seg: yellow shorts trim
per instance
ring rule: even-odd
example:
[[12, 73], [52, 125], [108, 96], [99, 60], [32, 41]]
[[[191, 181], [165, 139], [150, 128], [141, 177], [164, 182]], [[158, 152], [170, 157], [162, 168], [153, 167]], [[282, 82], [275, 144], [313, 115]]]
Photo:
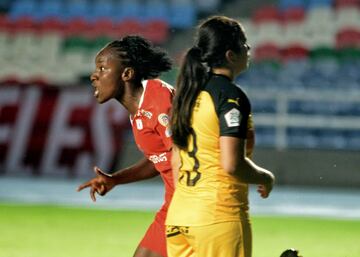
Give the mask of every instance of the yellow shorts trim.
[[251, 257], [252, 245], [251, 227], [248, 219], [245, 221], [225, 222], [203, 226], [172, 226], [168, 225], [166, 228], [167, 246], [168, 257], [230, 257]]

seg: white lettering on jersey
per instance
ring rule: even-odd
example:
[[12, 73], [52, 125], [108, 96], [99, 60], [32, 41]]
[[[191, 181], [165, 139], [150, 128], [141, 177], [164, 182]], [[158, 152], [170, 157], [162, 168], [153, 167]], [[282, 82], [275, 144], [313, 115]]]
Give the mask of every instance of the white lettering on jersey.
[[138, 130], [142, 130], [143, 128], [143, 124], [141, 120], [142, 119], [136, 119], [135, 122], [136, 120], [136, 125]]
[[167, 161], [166, 153], [162, 153], [159, 155], [151, 155], [149, 158], [149, 160], [155, 164], [162, 162]]
[[233, 108], [224, 115], [225, 119], [226, 122], [228, 127], [233, 127], [240, 126], [241, 116], [241, 115], [240, 111], [235, 108]]
[[147, 111], [143, 109], [141, 109], [140, 112], [140, 114], [148, 118], [149, 119], [151, 119], [153, 114], [149, 111]]

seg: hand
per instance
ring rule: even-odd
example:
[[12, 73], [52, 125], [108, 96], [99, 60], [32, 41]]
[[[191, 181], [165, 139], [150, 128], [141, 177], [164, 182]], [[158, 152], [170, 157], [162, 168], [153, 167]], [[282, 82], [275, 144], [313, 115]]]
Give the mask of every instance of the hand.
[[275, 179], [274, 175], [270, 172], [269, 171], [268, 178], [269, 182], [267, 183], [258, 185], [258, 187], [257, 191], [260, 195], [263, 198], [267, 198], [272, 190]]
[[267, 190], [269, 189], [264, 185], [258, 185], [257, 191], [260, 195], [263, 198], [267, 198], [269, 195], [271, 190]]
[[91, 199], [95, 202], [96, 200], [95, 193], [99, 194], [99, 195], [103, 196], [112, 189], [115, 185], [112, 176], [102, 171], [102, 170], [95, 166], [94, 171], [96, 175], [96, 177], [80, 185], [77, 190], [78, 192], [85, 188], [90, 187], [90, 195]]

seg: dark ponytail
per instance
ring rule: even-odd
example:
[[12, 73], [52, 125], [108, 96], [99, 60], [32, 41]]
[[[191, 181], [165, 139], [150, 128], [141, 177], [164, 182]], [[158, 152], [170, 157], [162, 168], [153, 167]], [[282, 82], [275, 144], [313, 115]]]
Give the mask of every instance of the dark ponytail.
[[210, 72], [212, 68], [226, 67], [227, 63], [225, 55], [227, 50], [232, 50], [238, 52], [242, 49], [246, 40], [245, 34], [239, 22], [233, 19], [223, 16], [214, 16], [206, 20], [199, 26], [194, 48], [189, 49], [183, 61], [177, 81], [177, 90], [173, 102], [172, 123], [173, 142], [181, 149], [186, 149], [188, 145], [189, 136], [192, 132], [191, 123], [192, 112], [197, 98], [200, 92], [204, 87], [209, 76], [208, 69]]
[[188, 50], [185, 56], [177, 78], [176, 87], [176, 92], [173, 103], [172, 120], [172, 132], [173, 142], [181, 149], [185, 149], [188, 144], [188, 139], [192, 130], [191, 125], [191, 118], [194, 105], [199, 94], [207, 80], [207, 67], [202, 63], [201, 56], [201, 49], [197, 47], [193, 47]]

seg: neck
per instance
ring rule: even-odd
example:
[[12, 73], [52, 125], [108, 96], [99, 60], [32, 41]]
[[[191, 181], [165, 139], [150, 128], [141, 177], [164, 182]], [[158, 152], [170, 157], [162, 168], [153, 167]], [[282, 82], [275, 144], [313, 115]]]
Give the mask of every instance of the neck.
[[136, 85], [128, 83], [126, 83], [124, 89], [124, 93], [121, 99], [118, 99], [118, 100], [132, 116], [135, 115], [138, 110], [141, 96], [142, 96], [143, 91], [143, 87], [141, 83], [140, 83]]
[[212, 68], [212, 70], [211, 70], [213, 74], [226, 76], [227, 77], [231, 80], [234, 80], [234, 76], [235, 78], [233, 71], [231, 69], [224, 67], [220, 67], [222, 68]]

